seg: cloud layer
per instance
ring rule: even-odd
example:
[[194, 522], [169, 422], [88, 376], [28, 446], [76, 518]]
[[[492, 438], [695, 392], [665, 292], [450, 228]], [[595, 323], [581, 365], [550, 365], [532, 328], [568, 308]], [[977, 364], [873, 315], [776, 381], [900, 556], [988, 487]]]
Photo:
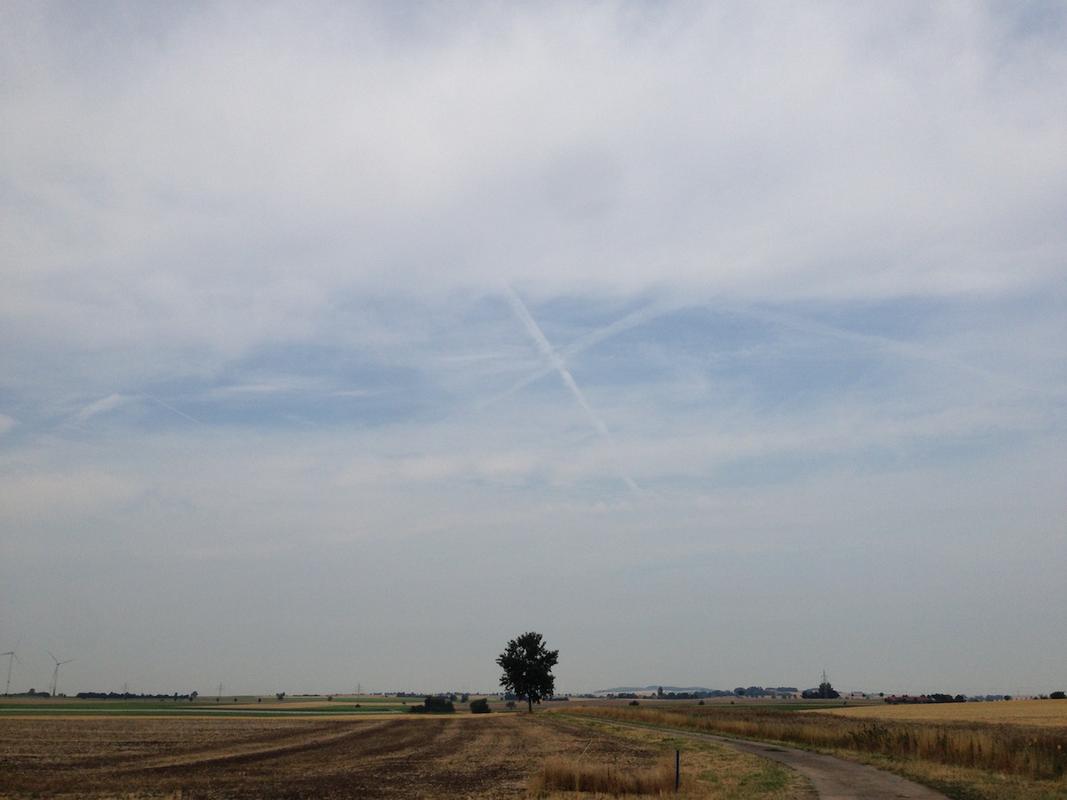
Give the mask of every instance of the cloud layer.
[[[180, 8], [7, 4], [0, 25], [0, 249], [0, 635], [79, 657], [67, 674], [82, 688], [202, 689], [221, 680], [250, 690], [492, 687], [494, 648], [526, 626], [563, 648], [562, 684], [573, 689], [651, 681], [716, 685], [813, 682], [823, 667], [856, 688], [1050, 690], [1067, 651], [1044, 635], [1057, 576], [1067, 570], [1063, 494], [1067, 244], [1067, 62], [1063, 12], [1041, 3], [794, 7], [754, 4], [463, 6], [205, 4]], [[272, 630], [298, 630], [290, 653], [279, 654]], [[429, 642], [442, 657], [430, 670], [418, 656]]]

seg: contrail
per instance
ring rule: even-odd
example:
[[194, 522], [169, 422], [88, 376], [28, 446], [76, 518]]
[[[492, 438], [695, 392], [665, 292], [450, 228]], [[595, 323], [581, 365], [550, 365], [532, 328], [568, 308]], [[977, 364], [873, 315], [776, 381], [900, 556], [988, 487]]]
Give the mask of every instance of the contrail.
[[[608, 339], [651, 320], [677, 310], [682, 306], [664, 303], [655, 303], [631, 313], [608, 325], [581, 336], [570, 344], [560, 349], [560, 358], [565, 359], [578, 354]], [[505, 391], [479, 403], [478, 408], [480, 410], [507, 398], [534, 382], [557, 370], [555, 363], [551, 363], [547, 366], [540, 368], [517, 381]]]
[[[818, 321], [765, 307], [749, 305], [716, 305], [709, 303], [669, 303], [659, 302], [629, 314], [613, 323], [584, 335], [558, 351], [563, 359], [568, 358], [619, 334], [659, 317], [689, 307], [729, 313], [809, 334], [853, 342], [903, 358], [943, 365], [997, 384], [1030, 394], [1050, 394], [1046, 391], [1000, 373], [931, 351], [927, 348], [887, 337], [844, 329]], [[517, 381], [505, 391], [477, 404], [480, 410], [509, 397], [532, 383], [557, 370], [555, 364], [551, 363], [530, 373]], [[1064, 392], [1055, 392], [1056, 397]]]
[[[548, 341], [539, 325], [529, 312], [525, 304], [507, 283], [505, 287], [510, 305], [529, 335], [533, 339], [542, 355], [559, 375], [564, 384], [571, 392], [584, 411], [594, 429], [614, 448], [615, 442], [605, 424], [590, 404], [563, 360]], [[620, 471], [620, 478], [634, 493], [640, 495], [641, 491], [635, 481], [625, 473]]]
[[997, 384], [1030, 394], [1047, 394], [1047, 392], [1002, 374], [932, 351], [922, 346], [880, 335], [863, 333], [842, 328], [804, 317], [800, 317], [768, 308], [743, 306], [739, 307], [727, 307], [723, 310], [808, 334], [828, 337], [863, 345], [904, 358], [950, 367]]
[[151, 394], [144, 393], [143, 396], [157, 403], [164, 408], [190, 421], [199, 425], [205, 424], [203, 422], [180, 410], [163, 401]]

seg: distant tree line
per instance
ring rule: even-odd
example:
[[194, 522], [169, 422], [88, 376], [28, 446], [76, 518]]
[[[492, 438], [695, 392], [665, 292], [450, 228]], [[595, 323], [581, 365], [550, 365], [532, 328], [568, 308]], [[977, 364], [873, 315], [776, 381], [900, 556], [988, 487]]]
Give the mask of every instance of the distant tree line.
[[75, 696], [79, 699], [88, 700], [157, 700], [162, 701], [169, 700], [180, 701], [178, 700], [186, 701], [191, 699], [193, 695], [176, 693], [170, 694], [149, 694], [125, 692], [80, 692]]
[[916, 696], [908, 695], [889, 695], [884, 698], [884, 702], [890, 704], [927, 704], [946, 703], [967, 702], [968, 698], [962, 694], [951, 695], [944, 693], [931, 693]]
[[432, 697], [441, 698], [454, 702], [461, 702], [466, 703], [469, 698], [469, 693], [443, 692], [433, 693], [405, 691], [398, 691], [394, 695], [399, 698], [419, 698]]
[[[782, 696], [791, 697], [799, 694], [799, 688], [786, 686], [770, 687], [757, 686], [739, 687], [732, 690], [704, 689], [689, 691], [667, 691], [661, 686], [656, 690], [655, 697], [659, 699], [684, 700], [732, 697], [778, 697]], [[624, 692], [609, 692], [607, 693], [583, 694], [573, 695], [578, 698], [596, 698], [601, 697], [619, 699], [637, 699], [648, 697], [648, 693]], [[553, 699], [567, 699], [562, 697]]]
[[751, 686], [746, 688], [742, 687], [738, 687], [734, 689], [733, 694], [737, 696], [754, 697], [779, 696], [783, 695], [788, 696], [794, 696], [800, 691], [795, 687], [773, 687]]

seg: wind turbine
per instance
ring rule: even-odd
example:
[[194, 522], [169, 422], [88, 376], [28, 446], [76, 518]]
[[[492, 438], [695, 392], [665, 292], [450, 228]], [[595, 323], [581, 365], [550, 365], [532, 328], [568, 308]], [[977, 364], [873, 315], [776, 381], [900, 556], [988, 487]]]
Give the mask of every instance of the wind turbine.
[[70, 659], [61, 661], [54, 656], [49, 650], [48, 653], [55, 663], [51, 691], [52, 696], [55, 697], [57, 693], [58, 677], [59, 667], [67, 663], [71, 663], [74, 659]]
[[17, 661], [21, 664], [21, 663], [16, 654], [15, 650], [0, 653], [0, 657], [7, 656], [9, 659], [9, 665], [7, 675], [5, 690], [5, 695], [10, 694], [10, 687], [13, 663]]

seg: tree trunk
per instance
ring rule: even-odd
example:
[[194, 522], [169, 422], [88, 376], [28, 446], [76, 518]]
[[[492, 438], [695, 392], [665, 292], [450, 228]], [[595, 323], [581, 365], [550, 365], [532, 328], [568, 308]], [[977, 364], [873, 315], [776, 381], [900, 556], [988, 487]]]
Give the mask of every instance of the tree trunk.
[[527, 698], [528, 703], [528, 707], [529, 713], [533, 714], [532, 713], [532, 699], [529, 695]]

